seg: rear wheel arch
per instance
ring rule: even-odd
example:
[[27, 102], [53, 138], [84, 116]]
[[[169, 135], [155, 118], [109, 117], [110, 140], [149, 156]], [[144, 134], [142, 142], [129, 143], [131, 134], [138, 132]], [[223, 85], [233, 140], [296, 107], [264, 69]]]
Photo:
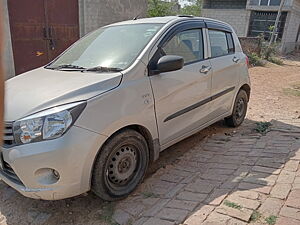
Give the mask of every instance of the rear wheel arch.
[[248, 102], [250, 98], [251, 88], [248, 84], [244, 84], [244, 86], [243, 84], [239, 90], [244, 90], [246, 92], [248, 97]]

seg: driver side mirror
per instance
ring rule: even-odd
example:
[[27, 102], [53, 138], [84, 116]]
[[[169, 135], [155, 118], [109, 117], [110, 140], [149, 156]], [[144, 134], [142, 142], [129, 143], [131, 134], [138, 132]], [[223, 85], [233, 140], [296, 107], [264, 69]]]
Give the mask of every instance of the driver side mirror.
[[158, 60], [157, 67], [157, 74], [164, 72], [169, 72], [179, 70], [184, 67], [184, 60], [182, 57], [174, 55], [167, 55], [162, 57]]

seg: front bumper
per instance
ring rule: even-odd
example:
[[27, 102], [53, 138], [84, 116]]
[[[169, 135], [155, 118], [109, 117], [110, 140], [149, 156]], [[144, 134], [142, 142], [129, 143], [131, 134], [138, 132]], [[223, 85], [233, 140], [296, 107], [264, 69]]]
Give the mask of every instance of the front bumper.
[[[4, 168], [0, 169], [0, 178], [6, 183], [15, 189], [23, 195], [31, 198], [47, 200], [57, 200], [72, 197], [81, 194], [90, 190], [90, 180], [93, 163], [99, 149], [106, 139], [106, 137], [79, 127], [73, 126], [65, 135], [57, 139], [12, 147], [7, 149], [3, 148], [1, 153], [4, 164]], [[9, 174], [5, 169], [5, 165], [10, 167]], [[59, 176], [54, 176], [53, 170], [58, 172]]]

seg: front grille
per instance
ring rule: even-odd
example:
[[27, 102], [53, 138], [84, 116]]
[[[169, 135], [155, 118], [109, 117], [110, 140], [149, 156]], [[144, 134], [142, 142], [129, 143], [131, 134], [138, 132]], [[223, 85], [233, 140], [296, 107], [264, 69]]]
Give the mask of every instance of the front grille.
[[2, 153], [0, 151], [0, 158], [1, 156], [0, 160], [2, 161], [2, 170], [0, 167], [0, 173], [1, 171], [4, 175], [5, 176], [9, 179], [18, 184], [23, 185], [23, 184], [16, 174], [12, 168], [8, 163], [4, 161]]
[[3, 147], [9, 147], [15, 144], [15, 142], [13, 132], [13, 123], [6, 122], [4, 125], [4, 130], [3, 134], [4, 132], [3, 139]]

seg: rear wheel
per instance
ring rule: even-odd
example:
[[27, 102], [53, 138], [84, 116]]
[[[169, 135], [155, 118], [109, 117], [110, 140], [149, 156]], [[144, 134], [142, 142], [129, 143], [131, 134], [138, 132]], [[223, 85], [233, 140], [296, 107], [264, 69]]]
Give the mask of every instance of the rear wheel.
[[247, 92], [241, 89], [238, 93], [236, 98], [235, 101], [232, 115], [229, 117], [225, 118], [225, 123], [229, 126], [233, 127], [237, 127], [241, 125], [243, 122], [245, 118], [247, 110], [248, 101], [248, 97]]
[[129, 195], [139, 184], [142, 180], [148, 167], [149, 159], [149, 153], [147, 143], [143, 136], [139, 133], [133, 130], [124, 130], [124, 131], [113, 136], [102, 148], [95, 162], [92, 179], [92, 190], [96, 195], [105, 200], [110, 201], [121, 199]]

